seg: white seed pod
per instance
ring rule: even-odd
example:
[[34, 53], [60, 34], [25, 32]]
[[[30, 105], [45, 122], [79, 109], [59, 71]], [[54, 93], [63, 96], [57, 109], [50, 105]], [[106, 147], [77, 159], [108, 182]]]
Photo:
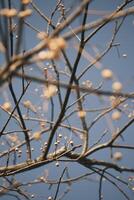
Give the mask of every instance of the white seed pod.
[[41, 138], [41, 132], [39, 131], [35, 132], [34, 131], [33, 138], [36, 140], [40, 140]]
[[123, 86], [122, 85], [121, 83], [117, 81], [118, 82], [114, 82], [112, 85], [112, 89], [116, 92], [120, 92], [121, 91]]
[[58, 137], [61, 138], [62, 138], [62, 134], [59, 134]]
[[32, 9], [27, 9], [23, 11], [21, 11], [18, 13], [18, 17], [23, 18], [30, 16], [32, 13]]
[[81, 110], [77, 112], [78, 117], [83, 118], [86, 116], [86, 111], [82, 110]]
[[3, 110], [4, 108], [5, 110], [10, 112], [12, 107], [11, 103], [8, 101], [6, 102], [4, 102], [2, 106]]
[[59, 167], [59, 162], [58, 161], [55, 163], [56, 167]]
[[73, 147], [74, 143], [73, 140], [69, 140], [71, 141], [69, 142]]
[[24, 3], [25, 5], [30, 3], [32, 1], [30, 0], [21, 0], [23, 5]]
[[113, 72], [109, 69], [103, 69], [101, 73], [102, 77], [106, 79], [111, 79], [113, 75]]
[[0, 10], [0, 15], [7, 17], [13, 17], [17, 15], [17, 10], [14, 8], [10, 9], [6, 8]]
[[7, 135], [7, 137], [12, 143], [16, 143], [19, 142], [19, 138], [18, 138], [17, 134], [13, 134], [11, 135]]
[[58, 144], [57, 140], [54, 144], [55, 144], [56, 147]]
[[48, 99], [56, 95], [58, 90], [56, 86], [54, 85], [49, 85], [48, 87], [44, 89], [44, 97]]
[[19, 150], [18, 153], [21, 154], [22, 152], [22, 150]]
[[43, 182], [45, 180], [44, 176], [42, 176], [38, 179], [41, 179], [39, 180]]
[[37, 58], [37, 60], [41, 61], [53, 59], [58, 59], [60, 55], [60, 52], [58, 51], [47, 50], [45, 51], [43, 50], [39, 52]]
[[35, 107], [30, 100], [27, 100], [23, 102], [24, 107], [26, 107], [26, 108], [31, 110], [32, 112], [36, 113], [36, 108]]
[[115, 120], [119, 120], [121, 117], [121, 112], [117, 111], [114, 111], [112, 114], [112, 119]]
[[64, 49], [66, 47], [66, 43], [64, 39], [61, 37], [57, 37], [59, 38], [53, 38], [48, 42], [48, 46], [50, 50], [55, 51], [59, 51], [60, 49]]
[[34, 198], [36, 196], [33, 194], [32, 193], [31, 198]]
[[34, 151], [34, 148], [32, 146], [31, 151]]
[[124, 53], [122, 56], [122, 57], [126, 58], [127, 56], [128, 55]]
[[120, 161], [121, 160], [123, 156], [121, 152], [115, 152], [113, 155], [113, 159], [116, 161]]
[[85, 86], [89, 88], [92, 88], [93, 84], [90, 80], [86, 80], [85, 82]]
[[53, 199], [50, 195], [48, 198], [48, 200], [52, 200]]

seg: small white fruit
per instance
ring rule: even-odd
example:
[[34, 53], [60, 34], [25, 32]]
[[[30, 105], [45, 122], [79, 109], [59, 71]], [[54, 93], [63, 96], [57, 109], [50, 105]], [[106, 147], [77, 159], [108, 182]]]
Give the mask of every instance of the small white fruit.
[[115, 120], [119, 120], [121, 117], [121, 112], [117, 111], [114, 111], [112, 114], [112, 119]]
[[111, 79], [113, 75], [112, 71], [108, 69], [103, 69], [101, 73], [102, 77], [106, 79]]
[[78, 117], [83, 118], [86, 116], [86, 111], [82, 110], [81, 110], [77, 112]]
[[122, 159], [122, 153], [120, 152], [115, 152], [113, 155], [113, 159], [116, 161], [118, 161]]
[[116, 92], [120, 92], [122, 89], [122, 84], [121, 83], [117, 81], [118, 82], [114, 82], [112, 85], [112, 89]]

